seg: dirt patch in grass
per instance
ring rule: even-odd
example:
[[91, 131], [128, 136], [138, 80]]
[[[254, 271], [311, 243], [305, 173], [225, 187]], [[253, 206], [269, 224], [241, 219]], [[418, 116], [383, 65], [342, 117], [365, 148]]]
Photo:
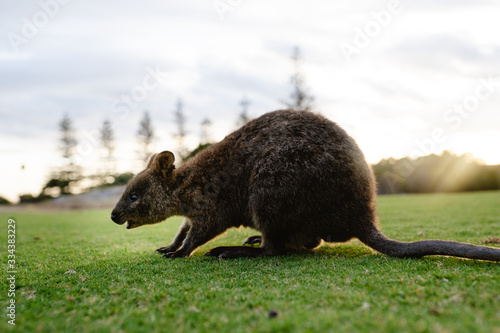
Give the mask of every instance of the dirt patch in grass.
[[498, 237], [490, 237], [492, 238], [488, 238], [482, 241], [482, 243], [487, 244], [500, 244], [500, 238]]

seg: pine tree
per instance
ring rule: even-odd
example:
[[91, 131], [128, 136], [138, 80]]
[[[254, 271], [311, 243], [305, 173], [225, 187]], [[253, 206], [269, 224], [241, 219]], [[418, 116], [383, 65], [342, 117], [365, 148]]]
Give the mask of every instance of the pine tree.
[[113, 153], [115, 148], [114, 141], [114, 135], [112, 125], [109, 119], [105, 119], [100, 130], [100, 139], [104, 152], [103, 159], [106, 166], [105, 175], [107, 176], [113, 173]]
[[176, 104], [176, 107], [174, 112], [175, 120], [177, 127], [177, 131], [174, 135], [175, 140], [176, 138], [177, 144], [177, 153], [182, 161], [187, 155], [188, 151], [185, 145], [185, 140], [187, 133], [185, 129], [185, 124], [186, 120], [183, 109], [183, 104], [181, 99], [179, 99]]
[[50, 178], [43, 189], [41, 195], [49, 195], [53, 196], [64, 195], [73, 193], [79, 182], [82, 179], [81, 174], [81, 168], [75, 163], [74, 159], [78, 143], [72, 121], [66, 113], [58, 125], [61, 133], [59, 150], [60, 148], [65, 164], [51, 172]]
[[243, 98], [239, 103], [242, 108], [237, 121], [237, 126], [240, 127], [250, 120], [250, 118], [248, 114], [248, 108], [251, 103], [250, 102], [247, 98]]
[[151, 146], [155, 138], [154, 131], [149, 113], [145, 111], [141, 120], [140, 123], [139, 129], [137, 133], [139, 144], [141, 148], [138, 152], [139, 158], [146, 166], [152, 154]]
[[105, 156], [106, 158], [110, 158], [113, 154], [114, 150], [114, 135], [111, 123], [108, 119], [104, 120], [104, 121], [100, 130], [100, 135], [101, 143], [105, 151]]
[[304, 76], [301, 71], [302, 55], [299, 47], [294, 47], [291, 58], [294, 67], [294, 71], [289, 81], [292, 87], [292, 90], [289, 96], [289, 101], [283, 101], [287, 108], [298, 111], [312, 111], [313, 107], [313, 103], [314, 97], [307, 92], [305, 85], [305, 81]]
[[205, 118], [201, 123], [200, 140], [200, 144], [212, 143], [211, 129], [211, 126], [212, 124], [209, 118]]
[[73, 164], [72, 157], [74, 156], [76, 147], [78, 143], [75, 136], [75, 131], [72, 124], [72, 121], [66, 113], [63, 118], [59, 124], [59, 128], [61, 132], [61, 144], [60, 148], [62, 152], [63, 158], [66, 159], [68, 164]]

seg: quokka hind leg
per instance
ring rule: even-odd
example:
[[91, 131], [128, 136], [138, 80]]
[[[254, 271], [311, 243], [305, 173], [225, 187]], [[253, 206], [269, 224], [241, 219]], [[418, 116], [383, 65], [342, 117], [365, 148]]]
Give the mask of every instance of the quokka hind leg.
[[[256, 257], [273, 256], [277, 256], [286, 254], [286, 249], [283, 243], [279, 241], [272, 242], [261, 235], [260, 241], [262, 242], [261, 247], [239, 246], [228, 246], [218, 247], [211, 250], [205, 256], [212, 256], [222, 258]], [[258, 238], [254, 238], [255, 241]]]
[[204, 255], [207, 256], [212, 256], [225, 259], [227, 258], [250, 257], [259, 257], [264, 256], [264, 252], [262, 248], [258, 248], [246, 246], [223, 246], [212, 249]]

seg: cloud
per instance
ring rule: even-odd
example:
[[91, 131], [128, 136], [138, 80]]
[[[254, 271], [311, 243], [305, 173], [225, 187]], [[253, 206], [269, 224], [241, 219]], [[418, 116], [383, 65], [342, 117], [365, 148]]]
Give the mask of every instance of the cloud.
[[500, 75], [500, 65], [498, 62], [500, 55], [500, 45], [494, 45], [484, 46], [477, 42], [466, 38], [448, 34], [439, 34], [411, 38], [394, 45], [388, 52], [389, 56], [402, 64], [441, 75], [456, 76], [462, 75], [473, 76]]

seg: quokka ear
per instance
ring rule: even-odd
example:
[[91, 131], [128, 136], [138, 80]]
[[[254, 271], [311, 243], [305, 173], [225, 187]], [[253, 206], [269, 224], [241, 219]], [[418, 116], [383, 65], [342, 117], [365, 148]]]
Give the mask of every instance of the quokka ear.
[[155, 159], [158, 154], [155, 154], [151, 155], [151, 156], [147, 165], [146, 168], [147, 169], [151, 168], [152, 165]]
[[150, 163], [149, 169], [150, 167], [154, 173], [164, 178], [169, 178], [175, 168], [174, 164], [175, 158], [173, 154], [169, 151], [164, 151], [160, 153], [155, 155]]

